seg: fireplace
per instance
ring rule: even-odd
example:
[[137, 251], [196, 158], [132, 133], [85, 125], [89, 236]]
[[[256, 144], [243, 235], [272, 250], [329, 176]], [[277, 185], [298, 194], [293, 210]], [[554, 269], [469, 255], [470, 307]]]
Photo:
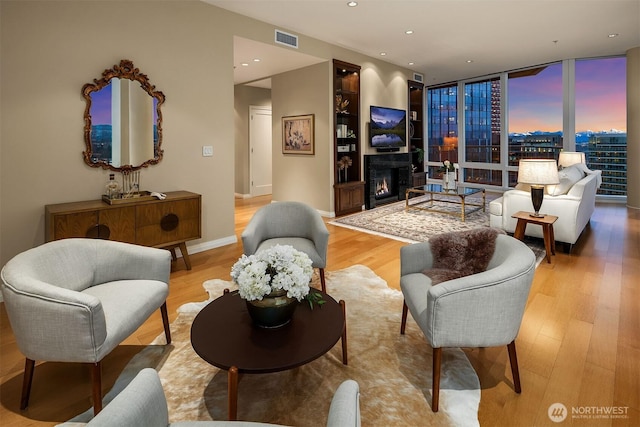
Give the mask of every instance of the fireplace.
[[398, 190], [397, 181], [398, 169], [387, 169], [385, 170], [380, 170], [376, 175], [374, 184], [375, 188], [375, 197], [378, 203], [388, 198], [393, 197], [397, 201]]
[[411, 182], [411, 156], [407, 153], [399, 153], [395, 154], [364, 155], [365, 189], [365, 205], [366, 209], [371, 209], [384, 204], [393, 202], [404, 199], [406, 190]]

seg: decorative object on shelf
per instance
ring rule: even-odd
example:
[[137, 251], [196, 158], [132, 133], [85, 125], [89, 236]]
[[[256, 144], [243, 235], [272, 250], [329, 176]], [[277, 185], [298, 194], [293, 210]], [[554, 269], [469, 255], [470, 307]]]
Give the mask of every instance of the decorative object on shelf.
[[352, 159], [348, 156], [344, 156], [340, 158], [341, 159], [337, 162], [337, 166], [340, 171], [344, 171], [344, 181], [341, 182], [347, 182], [348, 180], [348, 175], [347, 171], [350, 166], [352, 166]]
[[105, 196], [109, 199], [114, 199], [120, 197], [120, 185], [115, 179], [115, 174], [109, 174], [109, 179], [105, 187], [105, 192], [104, 196]]
[[136, 197], [140, 192], [140, 171], [122, 171], [123, 183], [123, 189], [122, 198], [129, 198]]
[[308, 255], [288, 245], [277, 245], [249, 256], [244, 255], [232, 266], [231, 277], [238, 286], [240, 298], [245, 299], [249, 313], [256, 325], [263, 327], [279, 327], [288, 323], [298, 303], [307, 297], [310, 292], [309, 284], [313, 273], [312, 262]]
[[414, 146], [412, 146], [412, 150], [416, 153], [417, 153], [417, 165], [412, 163], [411, 168], [412, 166], [412, 172], [415, 172], [414, 173], [419, 170], [422, 170], [424, 166], [423, 161], [424, 163], [424, 149], [422, 148], [417, 148]]
[[540, 208], [543, 201], [545, 186], [548, 185], [559, 184], [558, 165], [554, 159], [524, 159], [519, 161], [518, 178], [518, 183], [527, 184], [531, 185], [531, 197], [533, 206], [535, 213], [529, 215], [538, 218], [545, 216], [539, 213]]
[[414, 137], [415, 132], [415, 128], [413, 124], [414, 123], [409, 122], [409, 137], [412, 138]]
[[347, 108], [349, 104], [349, 100], [347, 99], [343, 99], [342, 94], [336, 94], [336, 112], [345, 114], [349, 112], [348, 111]]
[[106, 192], [102, 195], [102, 200], [110, 205], [126, 203], [135, 201], [150, 200], [154, 200], [154, 195], [148, 191], [140, 191], [140, 170], [123, 169], [121, 172], [122, 174], [122, 186], [114, 178], [114, 174], [110, 174], [110, 179], [106, 185]]
[[348, 129], [346, 124], [340, 124], [336, 125], [336, 133], [338, 138], [346, 138], [348, 134]]
[[282, 145], [282, 150], [283, 154], [295, 154], [314, 155], [314, 114], [282, 117], [283, 138]]

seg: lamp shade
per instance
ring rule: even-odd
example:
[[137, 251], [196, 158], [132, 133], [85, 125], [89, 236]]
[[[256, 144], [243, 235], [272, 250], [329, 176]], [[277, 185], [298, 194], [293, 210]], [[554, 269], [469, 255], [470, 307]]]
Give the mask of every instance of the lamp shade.
[[519, 183], [534, 185], [544, 185], [559, 184], [559, 178], [556, 161], [552, 159], [524, 159], [519, 161], [518, 180]]
[[574, 164], [586, 163], [585, 156], [585, 152], [572, 152], [562, 151], [559, 153], [558, 166], [564, 168], [570, 166]]

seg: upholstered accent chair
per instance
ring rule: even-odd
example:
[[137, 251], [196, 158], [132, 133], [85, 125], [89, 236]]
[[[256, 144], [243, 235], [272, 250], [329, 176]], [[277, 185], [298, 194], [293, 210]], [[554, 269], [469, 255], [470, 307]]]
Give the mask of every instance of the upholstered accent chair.
[[[169, 426], [238, 427], [268, 426], [273, 424], [238, 421], [190, 421], [173, 423], [169, 424], [167, 401], [157, 372], [151, 368], [145, 368], [139, 372], [133, 380], [107, 405], [101, 413], [88, 422], [87, 427], [110, 427], [133, 426], [165, 427]], [[358, 383], [352, 380], [346, 380], [338, 388], [335, 393], [330, 406], [327, 422], [327, 427], [357, 427], [361, 426], [359, 402], [359, 388]], [[68, 425], [78, 427], [80, 423], [68, 423]], [[314, 417], [318, 414], [308, 414]]]
[[433, 374], [432, 411], [438, 412], [442, 349], [448, 347], [487, 347], [507, 345], [512, 371], [514, 388], [517, 393], [521, 392], [515, 342], [519, 329], [532, 282], [536, 265], [535, 255], [525, 244], [505, 234], [498, 234], [495, 239], [495, 248], [485, 271], [435, 283], [422, 271], [434, 269], [434, 254], [429, 242], [413, 244], [401, 248], [401, 273], [400, 284], [404, 297], [401, 328], [401, 334], [405, 333], [407, 314], [408, 310], [433, 349]]
[[283, 201], [269, 204], [258, 210], [250, 220], [242, 234], [243, 249], [245, 255], [251, 255], [261, 250], [277, 245], [289, 245], [302, 252], [306, 253], [312, 261], [312, 266], [319, 269], [322, 290], [326, 292], [324, 269], [326, 265], [329, 233], [322, 218], [316, 210], [303, 203], [291, 201]]
[[46, 243], [15, 256], [1, 269], [2, 289], [9, 320], [19, 348], [26, 358], [20, 409], [25, 409], [28, 403], [36, 360], [59, 362], [77, 362], [91, 365], [92, 371], [94, 413], [98, 413], [102, 406], [101, 360], [145, 322], [154, 311], [160, 307], [167, 343], [171, 342], [166, 303], [172, 256], [169, 251], [113, 241], [94, 239], [64, 239]]

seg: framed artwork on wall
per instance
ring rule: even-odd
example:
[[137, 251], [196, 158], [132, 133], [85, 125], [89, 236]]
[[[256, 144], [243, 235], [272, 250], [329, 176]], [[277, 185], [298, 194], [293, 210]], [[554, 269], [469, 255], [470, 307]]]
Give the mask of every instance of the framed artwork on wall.
[[282, 150], [283, 154], [291, 154], [314, 155], [314, 114], [308, 114], [310, 115], [288, 116], [282, 118], [283, 139], [282, 144]]

